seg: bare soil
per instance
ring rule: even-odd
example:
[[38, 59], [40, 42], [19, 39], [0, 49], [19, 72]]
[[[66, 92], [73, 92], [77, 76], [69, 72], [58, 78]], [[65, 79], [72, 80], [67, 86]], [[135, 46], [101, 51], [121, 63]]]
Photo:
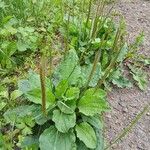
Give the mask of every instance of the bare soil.
[[[139, 90], [136, 86], [134, 88], [130, 89], [116, 89], [118, 88], [113, 89], [110, 93], [108, 97], [110, 105], [112, 106], [112, 110], [111, 112], [106, 114], [105, 120], [107, 125], [106, 128], [106, 133], [108, 141], [110, 141], [115, 138], [118, 133], [128, 125], [131, 121], [144, 107], [148, 102], [150, 105], [150, 78], [149, 80], [149, 85], [146, 91], [143, 92]], [[119, 0], [116, 4], [115, 9], [118, 11], [125, 17], [129, 34], [129, 41], [132, 42], [138, 34], [142, 31], [144, 31], [145, 35], [145, 40], [142, 47], [141, 48], [141, 53], [143, 53], [150, 56], [150, 0]], [[143, 117], [134, 128], [123, 140], [116, 144], [110, 149], [115, 150], [150, 150], [150, 110], [148, 113], [143, 116]], [[148, 72], [150, 76], [150, 68]]]

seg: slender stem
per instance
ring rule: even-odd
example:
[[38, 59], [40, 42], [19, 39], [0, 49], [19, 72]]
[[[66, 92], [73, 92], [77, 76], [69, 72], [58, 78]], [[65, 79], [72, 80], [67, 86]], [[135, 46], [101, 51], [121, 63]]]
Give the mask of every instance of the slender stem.
[[68, 16], [67, 24], [66, 31], [67, 35], [66, 40], [66, 45], [65, 54], [66, 54], [69, 48], [68, 44], [69, 40], [69, 31], [70, 17], [70, 13], [69, 11]]
[[50, 73], [49, 71], [50, 78], [51, 80], [52, 70], [52, 50], [50, 50]]
[[[79, 65], [81, 60], [82, 60], [83, 57], [85, 53], [88, 49], [87, 47], [85, 51], [81, 53], [78, 63], [76, 64], [75, 65], [72, 71], [68, 77], [68, 79], [66, 80], [68, 80], [74, 71], [77, 65]], [[103, 26], [111, 11], [113, 7], [111, 7], [111, 8], [104, 19], [104, 21], [103, 21], [101, 26], [99, 27], [99, 31]], [[88, 15], [87, 20], [88, 23], [89, 21], [91, 10], [92, 5], [91, 7], [92, 4], [92, 0], [90, 0], [89, 7]], [[89, 45], [88, 47], [90, 47], [90, 45], [92, 41], [93, 40], [89, 40], [88, 46]], [[100, 5], [100, 4], [99, 3], [99, 5]], [[97, 7], [97, 9], [98, 9], [98, 8]], [[91, 29], [92, 31], [92, 28]], [[101, 46], [100, 45], [100, 47], [101, 47]]]
[[91, 36], [89, 36], [93, 39], [96, 35], [97, 27], [99, 21], [99, 17], [100, 17], [103, 11], [104, 6], [103, 1], [98, 0], [100, 1], [98, 1], [98, 6], [97, 6], [95, 18], [94, 18], [91, 30]]
[[85, 87], [86, 87], [85, 90], [87, 88], [94, 74], [98, 63], [100, 58], [101, 51], [99, 51], [101, 50], [97, 51], [95, 57], [93, 65], [91, 72], [89, 76]]
[[74, 20], [75, 16], [75, 0], [73, 0], [72, 13], [72, 20], [74, 24], [75, 22]]
[[46, 92], [45, 79], [46, 75], [45, 68], [46, 67], [45, 58], [43, 55], [41, 58], [40, 73], [41, 88], [42, 96], [42, 110], [45, 115], [46, 115]]
[[[98, 27], [99, 31], [101, 30], [106, 21], [114, 7], [114, 5], [113, 5], [106, 14], [102, 22], [100, 22]], [[97, 32], [98, 32], [98, 31], [97, 30]]]
[[90, 0], [89, 5], [87, 18], [85, 26], [85, 30], [86, 29], [89, 22], [91, 11], [92, 4], [92, 0]]
[[114, 66], [118, 57], [120, 53], [120, 51], [122, 48], [121, 44], [119, 50], [118, 49], [118, 44], [119, 40], [118, 42], [120, 36], [121, 36], [120, 26], [117, 31], [116, 36], [114, 42], [113, 49], [112, 47], [112, 52], [114, 52], [114, 50], [115, 50], [117, 54], [116, 55], [109, 65], [106, 69], [106, 70], [102, 78], [98, 81], [97, 85], [97, 89], [98, 87], [102, 87], [101, 86], [104, 82], [107, 77]]
[[104, 38], [105, 39], [107, 35], [107, 31], [105, 35], [104, 34], [100, 43], [100, 47], [95, 56], [95, 58], [92, 69], [87, 82], [85, 90], [87, 88], [93, 76], [96, 69], [97, 63], [98, 63], [101, 56], [101, 54], [102, 46], [105, 42]]
[[110, 142], [111, 144], [105, 147], [107, 148], [103, 149], [106, 150], [112, 147], [112, 145], [114, 145], [116, 143], [128, 134], [142, 117], [144, 114], [150, 110], [150, 104], [147, 104], [144, 108], [131, 122], [128, 126], [124, 129], [123, 130], [115, 139]]

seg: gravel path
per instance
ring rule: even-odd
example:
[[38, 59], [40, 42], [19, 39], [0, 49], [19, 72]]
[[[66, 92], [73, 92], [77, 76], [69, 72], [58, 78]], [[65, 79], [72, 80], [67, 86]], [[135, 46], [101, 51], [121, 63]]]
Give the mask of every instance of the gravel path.
[[[127, 126], [130, 122], [143, 108], [147, 103], [150, 103], [150, 81], [149, 84], [148, 88], [145, 92], [141, 92], [136, 86], [132, 89], [114, 89], [109, 95], [109, 100], [110, 104], [112, 107], [112, 112], [106, 114], [106, 120], [107, 128], [106, 126], [107, 134], [106, 132], [108, 141], [112, 140], [120, 132], [123, 128]], [[145, 40], [142, 47], [141, 48], [141, 52], [147, 55], [150, 55], [150, 0], [145, 1], [143, 0], [119, 0], [119, 1], [116, 5], [116, 10], [117, 10], [122, 13], [126, 20], [129, 33], [129, 41], [133, 41], [134, 39], [138, 34], [140, 32], [144, 29], [145, 36]], [[149, 112], [141, 119], [133, 130], [121, 141], [117, 144], [112, 147], [112, 150], [150, 150], [150, 112]], [[149, 70], [149, 76], [150, 74], [150, 68]]]

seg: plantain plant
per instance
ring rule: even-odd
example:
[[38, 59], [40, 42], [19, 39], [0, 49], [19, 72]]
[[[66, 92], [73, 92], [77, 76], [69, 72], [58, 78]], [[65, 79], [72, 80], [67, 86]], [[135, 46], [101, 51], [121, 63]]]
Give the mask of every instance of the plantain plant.
[[[108, 12], [105, 12], [106, 0], [82, 0], [46, 0], [38, 1], [34, 0], [24, 1], [0, 0], [2, 12], [0, 18], [2, 18], [0, 25], [0, 64], [1, 70], [13, 68], [14, 65], [21, 70], [18, 61], [21, 57], [25, 58], [33, 54], [35, 59], [39, 61], [34, 69], [35, 71], [30, 70], [26, 79], [18, 80], [18, 90], [6, 92], [10, 94], [6, 96], [0, 91], [0, 98], [2, 102], [0, 106], [0, 112], [3, 115], [0, 118], [1, 129], [0, 134], [0, 148], [8, 150], [18, 148], [28, 150], [45, 150], [49, 149], [56, 150], [86, 150], [90, 149], [99, 150], [104, 150], [105, 144], [103, 132], [103, 123], [102, 114], [110, 109], [107, 99], [107, 94], [106, 90], [110, 89], [112, 83], [121, 88], [132, 87], [131, 81], [124, 76], [124, 67], [128, 66], [134, 79], [141, 90], [145, 90], [147, 77], [141, 73], [144, 67], [143, 62], [148, 65], [150, 61], [143, 61], [144, 57], [137, 53], [138, 47], [142, 42], [143, 34], [138, 37], [135, 42], [130, 45], [126, 42], [126, 32], [125, 23], [122, 15], [118, 24], [116, 25], [111, 14], [112, 7]], [[53, 66], [53, 59], [58, 55], [62, 56], [59, 64]], [[111, 143], [114, 143], [126, 134], [122, 134], [115, 140]], [[5, 79], [6, 74], [2, 75]], [[17, 96], [13, 97], [17, 92]], [[6, 132], [5, 128], [9, 129]]]
[[[35, 133], [29, 132], [24, 125], [21, 129], [24, 135], [26, 135], [25, 139], [31, 134], [39, 138], [39, 146], [41, 150], [46, 150], [48, 146], [51, 149], [59, 150], [60, 149], [67, 150], [87, 148], [94, 149], [99, 149], [104, 146], [102, 135], [102, 131], [103, 125], [100, 115], [104, 112], [110, 109], [109, 105], [106, 99], [106, 92], [98, 88], [95, 92], [95, 88], [89, 88], [83, 93], [79, 87], [75, 86], [75, 81], [73, 84], [63, 76], [61, 80], [55, 86], [47, 77], [46, 80], [45, 90], [46, 96], [46, 113], [39, 109], [43, 105], [42, 100], [42, 92], [40, 82], [40, 77], [37, 73], [30, 72], [28, 80], [21, 80], [19, 83], [19, 90], [23, 92], [24, 96], [33, 104], [30, 105], [21, 106], [12, 110], [7, 111], [4, 115], [5, 119], [10, 123], [13, 123], [14, 120], [17, 127], [21, 119], [22, 123], [24, 119], [28, 120], [29, 123], [25, 122], [32, 128], [31, 123], [35, 126], [43, 126], [41, 131], [36, 130]], [[34, 143], [25, 147], [29, 148]], [[18, 114], [20, 109], [23, 113]], [[39, 114], [35, 111], [39, 110]], [[39, 132], [37, 136], [36, 132]], [[26, 129], [28, 132], [25, 133]]]

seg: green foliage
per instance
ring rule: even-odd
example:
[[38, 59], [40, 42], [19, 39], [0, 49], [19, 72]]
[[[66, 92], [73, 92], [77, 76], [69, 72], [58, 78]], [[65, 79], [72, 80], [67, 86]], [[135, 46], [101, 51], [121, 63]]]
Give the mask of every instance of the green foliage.
[[63, 113], [68, 114], [73, 114], [76, 107], [76, 102], [73, 100], [70, 101], [69, 99], [68, 101], [62, 102], [63, 101], [58, 101], [57, 104], [59, 108]]
[[[66, 80], [62, 80], [57, 84], [55, 89], [55, 85], [47, 78], [47, 83], [46, 87], [50, 87], [47, 92], [51, 92], [54, 97], [54, 102], [52, 107], [47, 107], [47, 114], [46, 116], [42, 113], [40, 100], [42, 99], [36, 96], [41, 94], [41, 90], [33, 90], [38, 88], [40, 80], [39, 75], [35, 73], [30, 71], [29, 74], [28, 80], [19, 81], [19, 90], [22, 90], [23, 94], [31, 103], [30, 105], [20, 106], [12, 110], [8, 110], [4, 115], [7, 124], [9, 123], [17, 128], [21, 132], [23, 136], [25, 136], [33, 134], [32, 128], [38, 124], [44, 126], [44, 132], [39, 133], [41, 134], [39, 138], [39, 143], [41, 150], [46, 149], [48, 145], [50, 148], [58, 150], [62, 147], [66, 150], [70, 150], [75, 149], [79, 145], [75, 142], [78, 138], [89, 148], [95, 149], [98, 143], [97, 140], [96, 132], [95, 128], [102, 123], [101, 122], [100, 117], [94, 115], [100, 114], [105, 111], [109, 109], [108, 104], [106, 101], [106, 94], [105, 90], [92, 88], [85, 91], [82, 97], [81, 92], [78, 87], [72, 87], [70, 83], [69, 85]], [[52, 96], [46, 93], [48, 98], [47, 101], [53, 101]], [[46, 124], [50, 121], [53, 124], [47, 128]], [[32, 100], [28, 93], [31, 94], [30, 91], [34, 91], [35, 94], [32, 94]], [[75, 135], [75, 130], [77, 133], [77, 138]], [[85, 116], [93, 116], [89, 118]]]
[[[99, 62], [96, 66], [96, 69], [92, 78], [90, 81], [89, 86], [93, 87], [96, 86], [96, 85], [98, 81], [101, 77], [102, 75], [101, 76], [102, 72], [100, 63]], [[82, 83], [84, 86], [87, 82], [87, 77], [89, 77], [92, 70], [93, 64], [89, 64], [81, 67], [82, 75], [82, 79], [81, 77], [82, 81]]]
[[[24, 0], [25, 1], [20, 0], [16, 1], [10, 0], [3, 0], [1, 1], [0, 14], [0, 21], [1, 19], [0, 28], [0, 69], [12, 71], [12, 70], [16, 69], [17, 66], [23, 65], [23, 63], [19, 63], [24, 61], [28, 58], [31, 53], [35, 55], [35, 51], [36, 52], [40, 50], [44, 48], [43, 47], [47, 46], [47, 42], [43, 42], [43, 40], [45, 41], [50, 40], [54, 35], [55, 37], [55, 31], [59, 25], [63, 22], [63, 19], [61, 9], [61, 2], [60, 0], [54, 1], [56, 0], [43, 0], [39, 2], [40, 1], [28, 0], [30, 1]], [[56, 44], [55, 47], [57, 46]]]
[[40, 144], [40, 149], [43, 150], [47, 150], [47, 148], [48, 148], [52, 150], [61, 150], [59, 149], [66, 150], [72, 150], [74, 148], [75, 136], [73, 132], [71, 131], [70, 131], [67, 133], [62, 133], [57, 130], [54, 126], [51, 126], [42, 133], [39, 140]]
[[147, 86], [147, 74], [140, 68], [133, 66], [129, 65], [129, 67], [131, 71], [130, 73], [132, 74], [133, 78], [136, 82], [138, 86], [141, 90], [145, 90]]
[[28, 50], [27, 49], [33, 50], [31, 51], [35, 51], [37, 49], [38, 43], [38, 31], [37, 33], [33, 27], [28, 27], [28, 26], [24, 28], [23, 27], [19, 27], [18, 30], [17, 38], [19, 39], [17, 42], [17, 47], [18, 51], [22, 51], [21, 52]]
[[1, 131], [0, 134], [0, 149], [3, 150], [9, 150], [13, 148], [13, 146], [10, 141], [10, 139], [6, 136], [2, 135]]
[[106, 95], [105, 91], [101, 90], [102, 89], [98, 89], [92, 88], [94, 89], [89, 89], [86, 91], [85, 92], [83, 96], [79, 101], [78, 106], [80, 112], [88, 116], [92, 116], [96, 114], [100, 114], [103, 111], [105, 111], [109, 109], [108, 104], [107, 105], [105, 98], [106, 100]]
[[56, 96], [59, 98], [63, 96], [66, 92], [68, 88], [68, 81], [67, 80], [63, 80], [57, 85], [56, 90]]
[[84, 122], [82, 124], [81, 122], [78, 126], [77, 124], [76, 127], [77, 136], [80, 140], [84, 142], [87, 147], [92, 149], [96, 148], [97, 141], [95, 133], [93, 129], [88, 123]]
[[55, 123], [55, 127], [56, 125], [57, 130], [63, 133], [65, 133], [69, 131], [69, 129], [74, 127], [76, 123], [76, 117], [75, 113], [71, 114], [66, 114], [62, 112], [59, 110], [54, 110], [53, 113], [53, 117], [52, 119]]
[[80, 77], [81, 71], [81, 69], [79, 65], [78, 64], [79, 59], [77, 55], [75, 50], [70, 50], [68, 54], [64, 59], [58, 68], [57, 68], [55, 76], [58, 78], [60, 79], [58, 80], [69, 80], [67, 81], [71, 84], [77, 84], [78, 81]]
[[114, 85], [116, 85], [121, 88], [125, 88], [126, 87], [131, 88], [133, 86], [131, 81], [128, 79], [123, 75], [123, 71], [121, 69], [117, 69], [117, 70], [113, 72], [111, 77], [110, 78], [110, 79]]
[[103, 126], [102, 120], [100, 115], [91, 116], [87, 116], [83, 115], [82, 117], [83, 121], [87, 122], [93, 126], [95, 128], [99, 130], [100, 130], [104, 127]]
[[[111, 110], [107, 101], [106, 89], [111, 87], [107, 86], [113, 84], [121, 88], [132, 87], [132, 84], [128, 77], [124, 76], [125, 66], [129, 66], [130, 72], [140, 89], [145, 90], [147, 77], [143, 70], [144, 66], [149, 66], [149, 60], [144, 56], [137, 53], [139, 47], [142, 43], [144, 35], [142, 32], [136, 39], [135, 42], [129, 45], [125, 40], [126, 31], [124, 20], [121, 18], [117, 26], [109, 14], [104, 15], [105, 3], [110, 1], [104, 0], [100, 2], [88, 0], [87, 1], [75, 0], [70, 1], [54, 0], [16, 0], [0, 0], [0, 78], [2, 82], [0, 84], [0, 128], [2, 128], [2, 133], [0, 133], [0, 149], [8, 150], [18, 148], [29, 150], [47, 150], [47, 148], [54, 150], [86, 150], [90, 149], [99, 150], [104, 150], [103, 124], [102, 113]], [[41, 65], [40, 57], [44, 55], [46, 64], [41, 68], [46, 70], [45, 79], [45, 85], [41, 86], [40, 74], [36, 73]], [[42, 110], [43, 102], [42, 104], [43, 87], [45, 87], [46, 103], [46, 114]], [[53, 61], [57, 56], [61, 57], [61, 61], [56, 67]], [[97, 7], [91, 18], [92, 10], [94, 3]], [[33, 67], [34, 72], [30, 70], [27, 77], [26, 71]], [[33, 59], [37, 62], [34, 66]], [[16, 80], [14, 83], [14, 75]], [[27, 78], [22, 80], [19, 78]]]
[[26, 136], [25, 138], [24, 136], [20, 144], [22, 146], [19, 146], [23, 149], [25, 149], [30, 150], [30, 149], [34, 150], [38, 150], [39, 141], [38, 141], [37, 137]]
[[5, 18], [4, 17], [1, 24], [0, 25], [0, 60], [1, 68], [5, 68], [5, 67], [10, 69], [16, 65], [17, 59], [19, 59], [18, 55], [19, 53], [27, 50], [34, 51], [37, 49], [38, 45], [39, 34], [35, 30], [35, 28], [29, 26], [25, 27], [21, 27], [19, 26], [17, 20], [14, 18], [9, 16]]
[[[35, 74], [36, 73], [29, 72], [29, 75], [28, 80], [24, 80], [20, 81], [18, 87], [19, 85], [19, 90], [23, 92], [28, 99], [28, 100], [37, 104], [41, 104], [42, 103], [41, 100], [42, 96], [41, 91], [40, 79], [39, 75]], [[52, 89], [51, 86], [52, 86], [50, 80], [47, 79], [46, 82], [47, 80], [46, 89], [46, 96], [47, 94], [46, 101], [46, 106], [47, 108], [53, 106], [55, 103], [55, 97], [51, 90]]]

